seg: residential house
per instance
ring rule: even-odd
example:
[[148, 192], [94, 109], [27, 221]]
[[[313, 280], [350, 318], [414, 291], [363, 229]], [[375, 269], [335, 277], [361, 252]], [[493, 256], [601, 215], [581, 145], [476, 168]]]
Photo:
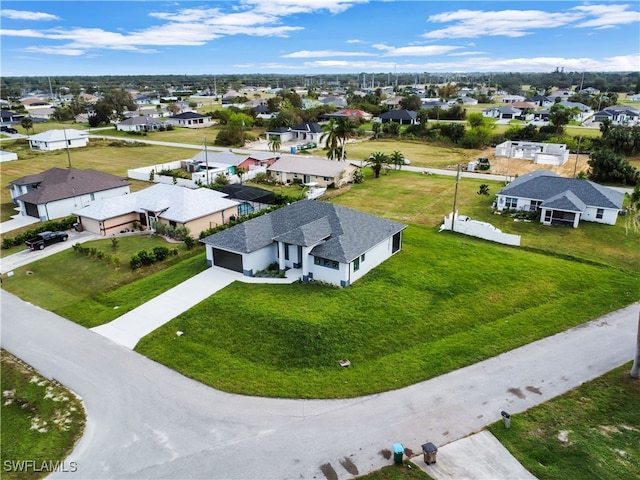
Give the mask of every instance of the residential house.
[[212, 119], [209, 115], [204, 115], [194, 112], [185, 112], [169, 117], [167, 120], [167, 124], [177, 127], [196, 129], [194, 128], [205, 128], [213, 125]]
[[390, 109], [400, 109], [401, 107], [401, 101], [405, 98], [402, 96], [394, 96], [392, 97], [387, 99], [382, 102], [383, 106], [385, 106]]
[[408, 226], [337, 205], [315, 200], [301, 200], [262, 216], [247, 221], [201, 240], [206, 245], [206, 256], [208, 264], [230, 269], [251, 276], [277, 261], [279, 270], [298, 269], [303, 281], [321, 281], [346, 287], [402, 249], [402, 232]]
[[461, 93], [461, 95], [455, 98], [449, 100], [447, 103], [451, 104], [449, 105], [461, 104], [465, 106], [471, 106], [476, 105], [478, 104], [478, 100], [470, 96], [462, 95]]
[[0, 112], [0, 125], [5, 126], [11, 126], [15, 124], [20, 123], [22, 119], [27, 115], [23, 114], [20, 114], [7, 110], [2, 109]]
[[567, 162], [570, 153], [565, 144], [560, 144], [544, 143], [525, 141], [505, 141], [495, 147], [495, 153], [496, 157], [505, 157], [526, 160], [533, 160], [533, 163], [559, 166], [563, 165]]
[[514, 119], [522, 115], [522, 111], [521, 109], [509, 106], [510, 107], [491, 107], [483, 110], [482, 113], [483, 117], [495, 118], [499, 120], [509, 120]]
[[19, 178], [11, 182], [9, 186], [13, 203], [18, 206], [21, 215], [35, 217], [45, 221], [70, 215], [76, 209], [107, 198], [128, 194], [130, 190], [130, 183], [123, 178], [91, 169], [82, 170], [71, 168], [53, 168], [40, 173]]
[[613, 125], [618, 125], [633, 126], [639, 124], [640, 109], [631, 106], [616, 105], [605, 108], [605, 109], [594, 114], [593, 119], [594, 122], [602, 122], [609, 119]]
[[186, 227], [192, 237], [198, 237], [202, 231], [225, 223], [238, 215], [238, 202], [227, 198], [227, 194], [206, 188], [192, 189], [175, 185], [157, 184], [143, 190], [129, 194], [105, 199], [82, 208], [75, 209], [72, 213], [78, 216], [78, 222], [82, 229], [97, 234], [107, 236], [135, 229], [136, 223], [147, 230], [153, 230], [155, 222], [176, 227]]
[[383, 113], [377, 117], [377, 121], [381, 123], [386, 123], [393, 122], [401, 124], [417, 124], [417, 112], [411, 110], [403, 109], [395, 109]]
[[117, 123], [115, 128], [119, 131], [132, 132], [138, 132], [157, 131], [162, 129], [166, 125], [165, 122], [149, 116], [135, 116], [123, 120]]
[[307, 157], [292, 155], [283, 155], [270, 166], [267, 170], [272, 177], [279, 182], [283, 184], [316, 182], [321, 187], [339, 187], [348, 183], [353, 182], [353, 176], [355, 172], [359, 167], [349, 162], [329, 160], [319, 157]]
[[33, 150], [50, 151], [62, 149], [73, 148], [86, 147], [88, 143], [88, 134], [84, 131], [72, 129], [59, 129], [50, 130], [28, 137], [30, 148]]
[[506, 95], [499, 100], [503, 103], [508, 103], [521, 102], [525, 101], [525, 97], [520, 95]]
[[531, 103], [538, 107], [542, 107], [549, 108], [553, 105], [554, 101], [552, 98], [546, 96], [540, 95], [536, 95], [528, 99], [524, 100], [529, 103]]
[[574, 116], [574, 120], [578, 121], [582, 123], [591, 117], [594, 113], [592, 109], [588, 106], [580, 102], [561, 101], [559, 104], [566, 108], [572, 108], [577, 110], [579, 112]]
[[53, 104], [47, 100], [40, 98], [34, 97], [31, 97], [20, 100], [20, 103], [28, 110], [44, 108], [53, 108]]
[[323, 132], [321, 127], [318, 123], [310, 122], [306, 122], [292, 127], [280, 127], [267, 131], [266, 135], [268, 142], [274, 137], [280, 137], [281, 144], [288, 142], [320, 143], [319, 142]]
[[501, 211], [506, 209], [524, 211], [540, 211], [540, 222], [546, 225], [564, 225], [576, 228], [581, 220], [606, 224], [615, 225], [619, 213], [623, 205], [624, 193], [611, 188], [602, 186], [587, 180], [561, 177], [548, 170], [538, 170], [517, 178], [497, 193], [496, 209]]
[[237, 169], [241, 167], [245, 172], [249, 172], [262, 169], [266, 174], [266, 168], [277, 160], [278, 156], [272, 152], [253, 152], [250, 154], [236, 154], [230, 151], [201, 151], [189, 160], [190, 167], [186, 166], [192, 173], [192, 177], [193, 181], [202, 183], [213, 182], [218, 174], [222, 174], [232, 180], [232, 176], [236, 175]]
[[373, 116], [367, 112], [357, 109], [342, 109], [332, 113], [328, 113], [320, 115], [320, 120], [328, 120], [332, 118], [336, 119], [343, 118], [349, 118], [355, 120], [369, 121]]

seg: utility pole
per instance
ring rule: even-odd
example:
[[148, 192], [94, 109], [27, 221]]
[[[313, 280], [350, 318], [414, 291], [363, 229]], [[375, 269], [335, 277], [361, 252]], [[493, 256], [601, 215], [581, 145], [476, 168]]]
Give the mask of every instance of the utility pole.
[[65, 140], [65, 143], [68, 160], [68, 168], [70, 169], [72, 168], [71, 163], [69, 147], [69, 143], [67, 139], [66, 130], [67, 129], [63, 128], [63, 132]]
[[574, 178], [576, 178], [577, 169], [577, 165], [579, 156], [581, 143], [582, 138], [580, 135], [578, 145], [575, 162], [574, 167], [573, 179]]
[[460, 178], [461, 171], [459, 162], [457, 165], [457, 171], [455, 187], [454, 196], [451, 227], [451, 231], [454, 232], [454, 227], [456, 215], [457, 201], [458, 186]]
[[206, 182], [207, 188], [210, 184], [209, 174], [208, 161], [208, 154], [207, 150], [206, 137], [203, 137], [204, 150], [205, 154], [206, 177]]

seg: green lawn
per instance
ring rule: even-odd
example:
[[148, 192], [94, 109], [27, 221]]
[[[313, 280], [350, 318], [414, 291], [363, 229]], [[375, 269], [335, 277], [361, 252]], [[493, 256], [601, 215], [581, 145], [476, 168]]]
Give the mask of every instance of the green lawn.
[[534, 476], [541, 480], [570, 479], [591, 480], [640, 478], [640, 382], [629, 377], [630, 364], [619, 368], [528, 411], [512, 416], [510, 429], [505, 429], [501, 421], [488, 428]]
[[[81, 401], [64, 387], [41, 376], [31, 368], [4, 350], [1, 350], [1, 380], [3, 396], [1, 410], [1, 439], [0, 460], [2, 464], [2, 478], [9, 480], [29, 480], [46, 477], [48, 473], [47, 468], [52, 468], [60, 461], [60, 468], [82, 434], [85, 426], [85, 412]], [[63, 464], [67, 471], [73, 471], [74, 466], [70, 461]], [[33, 464], [19, 466], [20, 461], [33, 461]]]
[[[558, 258], [447, 233], [438, 233], [434, 228], [411, 225], [405, 232], [403, 250], [347, 289], [338, 289], [312, 284], [270, 285], [234, 283], [144, 338], [135, 350], [182, 373], [221, 390], [254, 395], [302, 398], [352, 397], [403, 387], [460, 368], [560, 331], [626, 305], [640, 298], [640, 285], [637, 272]], [[344, 370], [338, 366], [339, 359], [349, 359], [353, 366]], [[175, 337], [175, 330], [186, 332], [183, 337]]]
[[[117, 256], [120, 260], [120, 267], [81, 255], [72, 249], [64, 251], [15, 270], [15, 276], [4, 279], [2, 287], [21, 298], [90, 328], [112, 320], [207, 268], [202, 246], [188, 252], [183, 244], [169, 244], [160, 237], [144, 235], [120, 237], [117, 250], [113, 252], [110, 238], [84, 243], [84, 247], [93, 247], [107, 255]], [[129, 266], [131, 256], [141, 250], [151, 251], [155, 246], [178, 247], [179, 255], [148, 267], [132, 271]]]

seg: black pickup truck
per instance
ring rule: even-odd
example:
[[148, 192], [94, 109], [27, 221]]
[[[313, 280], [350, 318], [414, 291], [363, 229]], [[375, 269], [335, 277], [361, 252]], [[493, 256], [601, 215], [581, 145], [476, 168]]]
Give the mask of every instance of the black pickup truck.
[[67, 241], [69, 235], [63, 231], [58, 231], [54, 232], [50, 231], [46, 231], [38, 234], [37, 236], [30, 239], [25, 242], [30, 250], [42, 250], [47, 246], [55, 243]]

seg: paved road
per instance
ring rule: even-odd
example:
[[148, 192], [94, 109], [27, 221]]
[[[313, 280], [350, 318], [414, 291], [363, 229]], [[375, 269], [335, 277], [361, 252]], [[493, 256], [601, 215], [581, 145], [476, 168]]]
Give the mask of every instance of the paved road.
[[398, 391], [349, 400], [314, 401], [255, 398], [222, 393], [190, 380], [95, 333], [1, 291], [3, 347], [35, 367], [47, 377], [54, 377], [83, 396], [89, 419], [85, 434], [68, 460], [78, 462], [78, 472], [67, 474], [72, 478], [196, 478], [219, 479], [348, 478], [375, 470], [393, 462], [385, 457], [393, 442], [401, 442], [418, 455], [422, 443], [429, 441], [441, 446], [478, 431], [499, 418], [501, 409], [516, 414], [629, 361], [634, 353], [638, 303], [585, 325], [477, 364]]

